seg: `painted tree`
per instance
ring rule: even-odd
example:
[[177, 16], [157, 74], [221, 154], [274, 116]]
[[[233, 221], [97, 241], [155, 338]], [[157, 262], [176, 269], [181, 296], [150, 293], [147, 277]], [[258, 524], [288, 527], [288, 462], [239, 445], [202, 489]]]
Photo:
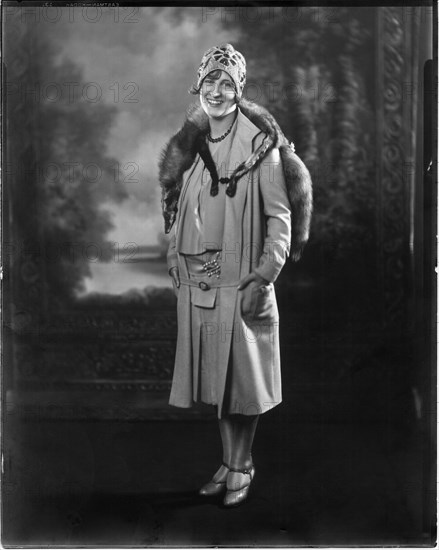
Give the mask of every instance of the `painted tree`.
[[[98, 254], [101, 259], [109, 259], [111, 255], [110, 243], [105, 238], [112, 226], [110, 218], [104, 207], [106, 201], [120, 201], [127, 195], [118, 182], [118, 162], [106, 154], [106, 140], [116, 113], [115, 108], [95, 99], [97, 90], [87, 88], [80, 69], [70, 61], [59, 63], [56, 59], [57, 51], [49, 33], [43, 33], [39, 27], [19, 21], [5, 38], [6, 46], [7, 81], [9, 88], [7, 107], [8, 129], [8, 141], [15, 144], [9, 155], [13, 166], [12, 171], [23, 177], [10, 180], [14, 214], [15, 234], [26, 245], [39, 265], [51, 304], [63, 303], [81, 289], [83, 278], [90, 273], [89, 264]], [[13, 41], [18, 54], [14, 62], [8, 50]]]

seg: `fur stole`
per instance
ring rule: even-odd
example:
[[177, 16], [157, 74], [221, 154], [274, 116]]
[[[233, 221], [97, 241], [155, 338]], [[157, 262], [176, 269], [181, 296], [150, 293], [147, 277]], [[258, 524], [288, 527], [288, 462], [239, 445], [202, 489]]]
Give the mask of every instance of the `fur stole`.
[[[279, 148], [292, 214], [291, 248], [290, 256], [293, 261], [298, 260], [308, 239], [312, 208], [312, 185], [309, 171], [294, 151], [294, 145], [287, 140], [275, 119], [265, 108], [242, 98], [238, 107], [246, 117], [266, 135], [260, 146], [242, 163], [234, 171], [228, 180], [226, 193], [230, 196], [235, 195], [237, 181], [245, 174], [259, 165], [272, 148]], [[215, 166], [211, 158], [205, 137], [209, 129], [208, 118], [199, 104], [189, 107], [183, 126], [171, 139], [163, 150], [159, 163], [159, 178], [162, 190], [162, 208], [165, 224], [165, 232], [169, 233], [175, 220], [178, 199], [181, 191], [183, 174], [193, 163], [197, 154], [201, 156], [212, 176], [212, 184], [211, 193], [216, 195], [218, 183]]]

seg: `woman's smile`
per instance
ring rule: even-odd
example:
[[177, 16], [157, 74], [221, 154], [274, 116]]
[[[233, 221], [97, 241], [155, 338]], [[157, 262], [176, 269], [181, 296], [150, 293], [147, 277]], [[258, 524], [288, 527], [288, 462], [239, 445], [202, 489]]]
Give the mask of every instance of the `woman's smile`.
[[229, 97], [224, 97], [224, 94], [219, 98], [215, 98], [208, 95], [206, 97], [203, 93], [200, 98], [203, 108], [208, 116], [212, 116], [216, 118], [225, 116], [229, 114], [235, 110], [236, 106], [234, 94], [228, 94]]

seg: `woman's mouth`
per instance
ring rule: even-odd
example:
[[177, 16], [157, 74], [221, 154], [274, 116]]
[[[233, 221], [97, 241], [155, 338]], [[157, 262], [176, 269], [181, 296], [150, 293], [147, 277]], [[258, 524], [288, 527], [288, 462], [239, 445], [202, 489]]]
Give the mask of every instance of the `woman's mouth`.
[[219, 100], [207, 99], [208, 104], [215, 107], [218, 106], [222, 104], [222, 101]]

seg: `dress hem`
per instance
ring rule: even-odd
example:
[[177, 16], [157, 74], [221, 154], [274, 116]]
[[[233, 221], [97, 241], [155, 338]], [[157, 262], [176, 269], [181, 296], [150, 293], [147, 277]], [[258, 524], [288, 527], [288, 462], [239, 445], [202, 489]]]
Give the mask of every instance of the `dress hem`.
[[[268, 412], [283, 402], [281, 398], [279, 401], [273, 402], [263, 402], [264, 407], [261, 407], [259, 403], [252, 402], [247, 405], [247, 407], [243, 408], [239, 406], [231, 407], [227, 407], [230, 409], [228, 411], [222, 414], [218, 414], [218, 418], [228, 415], [240, 414], [246, 416], [254, 416], [262, 414]], [[191, 404], [178, 404], [174, 402], [169, 401], [168, 404], [175, 407], [180, 408], [189, 409], [195, 406], [200, 405], [218, 407], [218, 403], [210, 403], [200, 400], [197, 401], [193, 400]]]

